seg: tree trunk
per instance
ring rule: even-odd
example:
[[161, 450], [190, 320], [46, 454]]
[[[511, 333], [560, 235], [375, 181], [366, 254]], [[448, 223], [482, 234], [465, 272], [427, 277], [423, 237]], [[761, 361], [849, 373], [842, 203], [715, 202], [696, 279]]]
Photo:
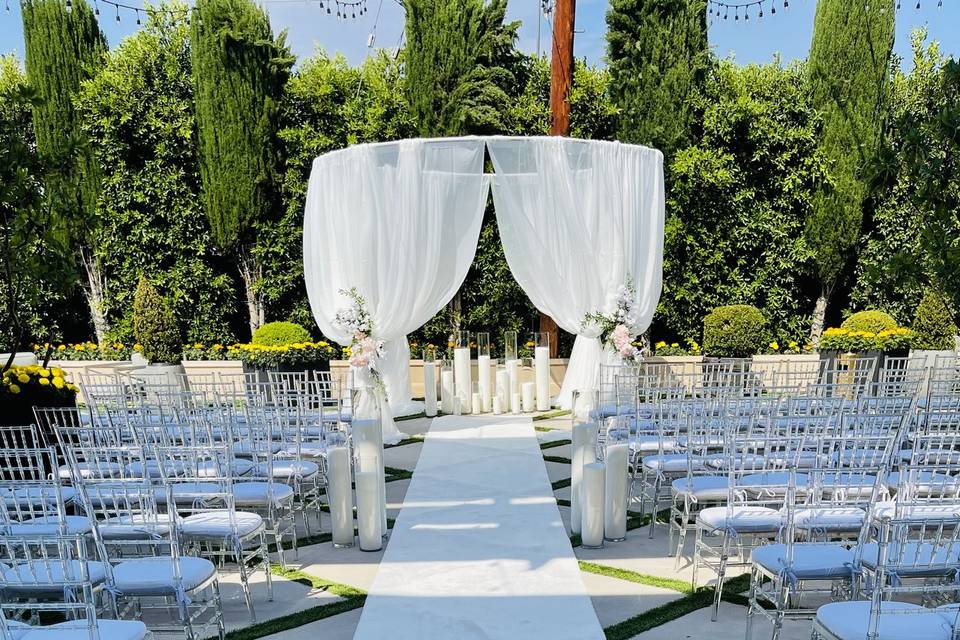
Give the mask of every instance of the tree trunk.
[[462, 299], [459, 290], [447, 305], [447, 311], [448, 325], [450, 332], [451, 339], [455, 340], [458, 332], [460, 330], [462, 319]]
[[824, 328], [826, 310], [831, 292], [830, 288], [823, 286], [821, 293], [816, 302], [812, 317], [812, 322], [810, 334], [810, 342], [816, 347], [823, 332]]
[[80, 251], [80, 256], [87, 278], [86, 283], [83, 287], [84, 293], [89, 309], [96, 337], [98, 343], [102, 344], [106, 341], [110, 328], [104, 309], [104, 295], [106, 284], [101, 265], [98, 259], [89, 248], [83, 247]]
[[239, 270], [243, 281], [248, 312], [248, 318], [251, 335], [265, 323], [265, 306], [262, 294], [259, 290], [259, 283], [262, 277], [262, 268], [252, 251], [252, 247], [245, 247], [240, 250], [238, 261]]

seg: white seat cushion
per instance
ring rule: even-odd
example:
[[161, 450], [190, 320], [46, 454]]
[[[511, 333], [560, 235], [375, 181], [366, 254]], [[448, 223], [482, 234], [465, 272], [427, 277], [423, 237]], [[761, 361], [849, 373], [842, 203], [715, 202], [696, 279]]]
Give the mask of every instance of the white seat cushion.
[[[655, 435], [641, 435], [631, 438], [629, 444], [631, 451], [645, 453], [662, 451], [667, 452], [671, 452], [677, 449], [677, 443], [675, 439], [663, 437]], [[615, 430], [608, 433], [613, 434]]]
[[841, 472], [824, 475], [821, 479], [822, 488], [825, 495], [831, 496], [841, 491], [848, 498], [861, 497], [866, 498], [870, 497], [877, 480], [876, 476], [863, 474]]
[[299, 448], [295, 445], [291, 445], [284, 448], [282, 453], [288, 456], [294, 457], [311, 458], [321, 458], [327, 455], [328, 449], [326, 445], [318, 442], [309, 442], [300, 444]]
[[[751, 492], [772, 492], [776, 494], [785, 494], [790, 481], [790, 473], [783, 471], [769, 471], [744, 475], [737, 480], [737, 485], [748, 488]], [[808, 481], [808, 477], [803, 474], [796, 474], [795, 482], [798, 489], [803, 490]]]
[[[22, 535], [26, 536], [37, 535], [57, 535], [60, 530], [59, 518], [54, 516], [27, 519], [17, 523], [10, 524], [8, 530], [10, 535]], [[81, 516], [62, 516], [66, 535], [86, 534], [92, 531], [92, 525], [88, 517]]]
[[719, 501], [726, 500], [728, 496], [728, 478], [724, 476], [695, 476], [691, 478], [680, 478], [670, 483], [674, 495], [689, 495], [700, 501]]
[[231, 527], [229, 514], [225, 509], [194, 514], [185, 518], [181, 521], [181, 527], [185, 536], [194, 538], [211, 539], [223, 539], [235, 536], [244, 537], [254, 533], [263, 527], [263, 520], [259, 515], [252, 513], [239, 511], [235, 512], [235, 529]]
[[170, 531], [170, 526], [162, 521], [163, 515], [158, 523], [156, 518], [146, 518], [142, 515], [132, 514], [133, 515], [116, 516], [99, 523], [98, 528], [100, 535], [106, 540], [132, 540], [152, 538], [157, 535], [166, 536]]
[[[902, 578], [926, 577], [952, 575], [960, 565], [960, 547], [954, 544], [949, 544], [949, 538], [944, 538], [944, 544], [935, 546], [928, 542], [908, 542], [902, 547], [895, 543], [888, 547], [886, 557], [887, 570]], [[863, 545], [861, 564], [871, 570], [876, 568], [879, 556], [879, 546], [876, 542]]]
[[[178, 504], [191, 504], [206, 494], [212, 494], [220, 492], [223, 488], [220, 484], [212, 482], [183, 482], [173, 484], [172, 486], [174, 501]], [[166, 504], [167, 500], [167, 491], [166, 487], [158, 487], [155, 491], [156, 500], [158, 504]]]
[[[31, 627], [30, 631], [18, 639], [20, 640], [89, 640], [90, 636], [86, 620], [76, 620], [43, 627]], [[130, 620], [97, 620], [96, 624], [101, 640], [141, 640], [146, 637], [147, 629], [143, 622]]]
[[233, 485], [233, 494], [235, 498], [235, 504], [240, 507], [266, 507], [268, 503], [268, 498], [271, 492], [274, 506], [280, 506], [291, 501], [294, 496], [293, 488], [286, 484], [265, 482], [241, 482]]
[[[685, 454], [665, 454], [644, 457], [642, 461], [642, 466], [651, 471], [658, 471], [664, 473], [681, 473], [687, 471], [688, 467], [688, 456]], [[702, 467], [697, 460], [693, 460], [693, 470], [700, 470]]]
[[135, 462], [128, 465], [126, 469], [127, 473], [132, 477], [150, 479], [159, 479], [165, 477], [172, 477], [181, 476], [185, 474], [187, 466], [184, 462], [177, 460], [167, 460], [161, 466], [161, 462], [157, 460], [147, 460], [144, 462]]
[[[798, 580], [806, 580], [848, 578], [852, 578], [852, 568], [855, 558], [853, 551], [836, 544], [798, 543], [793, 545], [793, 558], [789, 573]], [[751, 553], [752, 562], [762, 567], [771, 574], [776, 575], [785, 569], [785, 562], [787, 554], [787, 546], [783, 544], [770, 544], [755, 548]]]
[[[879, 616], [878, 634], [874, 640], [950, 640], [952, 633], [950, 622], [946, 616], [933, 610], [925, 611], [918, 605], [908, 603], [887, 601], [882, 603]], [[868, 600], [830, 603], [822, 606], [817, 610], [816, 622], [840, 640], [865, 640], [869, 629], [871, 604]]]
[[861, 529], [866, 513], [857, 507], [817, 507], [813, 508], [799, 509], [794, 513], [794, 522], [796, 527], [806, 530], [815, 529], [834, 531], [855, 531]]
[[728, 507], [723, 506], [719, 507], [712, 507], [699, 511], [697, 522], [709, 528], [719, 531], [729, 531], [744, 533], [756, 533], [777, 532], [783, 523], [783, 517], [779, 511], [770, 508], [758, 506], [735, 506], [731, 507], [728, 514]]
[[[107, 462], [99, 462], [97, 463], [77, 463], [77, 469], [80, 477], [84, 479], [95, 479], [116, 477], [120, 475], [122, 468], [119, 464]], [[63, 465], [58, 468], [58, 475], [60, 479], [70, 480], [71, 476], [70, 466]]]
[[[123, 561], [113, 567], [114, 585], [123, 595], [154, 596], [176, 594], [174, 575], [174, 559], [167, 557], [156, 557]], [[204, 558], [183, 556], [178, 559], [182, 587], [184, 591], [189, 592], [205, 584], [216, 575], [216, 569], [212, 562]]]
[[[234, 455], [244, 457], [251, 456], [255, 451], [250, 442], [244, 441], [233, 444], [232, 448]], [[263, 445], [264, 452], [269, 447], [270, 452], [275, 454], [280, 451], [281, 445], [273, 443], [268, 446]], [[258, 452], [261, 449], [257, 449]]]
[[912, 481], [911, 493], [920, 497], [942, 497], [960, 494], [960, 476], [951, 476], [943, 472], [929, 471], [919, 471], [904, 476], [899, 472], [891, 472], [886, 479], [886, 486], [893, 491], [900, 489], [901, 482]]
[[[3, 576], [5, 594], [30, 595], [56, 594], [62, 597], [64, 584], [63, 564], [59, 562], [49, 562], [43, 563], [37, 562], [32, 565], [28, 563], [21, 563], [11, 566], [0, 566], [0, 572]], [[105, 564], [98, 562], [86, 562], [88, 579], [95, 585], [102, 583], [107, 576]], [[73, 582], [78, 581], [82, 574], [81, 561], [70, 561], [70, 574]]]
[[[51, 487], [23, 487], [16, 489], [3, 488], [0, 492], [2, 499], [10, 505], [15, 504], [20, 507], [29, 508], [45, 504], [52, 506], [56, 506], [55, 488]], [[65, 503], [72, 501], [76, 495], [76, 491], [70, 487], [60, 487], [60, 493], [62, 498]]]
[[[7, 632], [12, 639], [13, 640], [19, 640], [25, 636], [32, 628], [30, 625], [20, 622], [12, 620], [6, 620], [5, 624]], [[3, 637], [1, 631], [0, 633], [0, 637]]]
[[927, 521], [949, 520], [960, 517], [960, 503], [954, 504], [939, 504], [935, 503], [903, 505], [898, 509], [895, 501], [883, 501], [876, 504], [873, 514], [875, 518], [896, 518], [904, 520]]
[[[203, 478], [224, 477], [227, 470], [226, 462], [210, 460], [199, 465], [197, 472], [199, 477]], [[248, 475], [253, 469], [255, 465], [252, 461], [242, 458], [235, 458], [230, 466], [233, 478]]]
[[[316, 462], [300, 460], [275, 460], [272, 465], [272, 477], [285, 479], [294, 478], [310, 478], [319, 472], [319, 467]], [[254, 475], [260, 477], [266, 477], [269, 472], [269, 463], [261, 463], [255, 468]]]

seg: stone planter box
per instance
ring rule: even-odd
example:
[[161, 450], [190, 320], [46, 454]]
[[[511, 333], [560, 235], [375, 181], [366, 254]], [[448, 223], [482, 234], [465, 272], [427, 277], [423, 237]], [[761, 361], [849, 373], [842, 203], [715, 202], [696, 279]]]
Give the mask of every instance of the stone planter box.
[[[555, 358], [550, 360], [550, 393], [552, 397], [559, 394], [568, 363], [568, 359]], [[411, 390], [413, 398], [424, 398], [423, 371], [423, 360], [410, 360], [410, 374]], [[530, 359], [523, 359], [520, 369], [520, 384], [528, 382], [535, 382], [535, 372], [532, 364], [526, 364]], [[471, 373], [472, 381], [477, 382], [479, 375], [477, 362], [474, 358], [471, 362]], [[494, 390], [496, 365], [500, 360], [491, 360], [491, 390]], [[333, 361], [330, 366], [332, 371], [335, 363], [343, 362], [348, 372], [350, 366], [344, 361]], [[438, 385], [441, 378], [438, 371], [436, 378]]]

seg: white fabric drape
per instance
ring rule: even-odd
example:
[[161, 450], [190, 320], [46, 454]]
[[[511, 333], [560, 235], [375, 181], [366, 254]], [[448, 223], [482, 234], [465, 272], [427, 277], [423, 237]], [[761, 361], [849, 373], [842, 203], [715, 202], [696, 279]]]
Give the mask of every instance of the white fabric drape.
[[386, 341], [384, 357], [378, 362], [393, 415], [404, 415], [422, 411], [421, 403], [411, 403], [406, 334], [424, 324], [456, 294], [475, 256], [487, 193], [487, 179], [483, 174], [484, 142], [481, 138], [450, 138], [446, 139], [414, 139], [380, 144], [358, 145], [321, 156], [314, 160], [307, 195], [303, 229], [305, 282], [313, 314], [322, 333], [343, 345], [349, 344], [351, 336], [333, 322], [337, 310], [350, 304], [339, 292], [355, 287], [364, 298], [374, 325], [374, 336]]
[[553, 318], [562, 329], [578, 334], [558, 400], [560, 407], [570, 408], [572, 390], [586, 391], [597, 388], [600, 362], [615, 359], [612, 353], [605, 351], [597, 337], [580, 327], [586, 313], [610, 311], [617, 289], [631, 277], [636, 288], [637, 334], [648, 328], [661, 293], [664, 216], [663, 161], [660, 150], [612, 142], [587, 141], [558, 137], [536, 138], [491, 138], [486, 142], [494, 165], [493, 194], [500, 236], [511, 272], [537, 309]]

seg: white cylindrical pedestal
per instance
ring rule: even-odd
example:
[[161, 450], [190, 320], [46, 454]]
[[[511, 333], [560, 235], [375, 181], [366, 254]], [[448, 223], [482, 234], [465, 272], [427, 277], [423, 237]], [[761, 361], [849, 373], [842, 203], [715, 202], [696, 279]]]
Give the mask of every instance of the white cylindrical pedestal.
[[581, 540], [583, 548], [602, 548], [604, 535], [604, 500], [605, 468], [603, 463], [595, 462], [584, 465], [581, 490], [582, 494], [582, 525]]
[[351, 425], [356, 458], [358, 462], [357, 470], [375, 472], [379, 478], [379, 495], [381, 530], [384, 535], [387, 530], [385, 487], [385, 479], [383, 455], [382, 427], [378, 420], [364, 419], [366, 420], [354, 420]]
[[550, 387], [550, 364], [549, 347], [536, 347], [534, 363], [535, 369], [536, 391], [536, 407], [538, 411], [547, 411], [551, 408]]
[[532, 381], [527, 383], [523, 383], [522, 388], [522, 408], [523, 412], [531, 412], [535, 410], [536, 406], [535, 396], [536, 392], [536, 385]]
[[626, 537], [628, 493], [629, 489], [628, 475], [629, 461], [629, 446], [625, 443], [610, 444], [606, 449], [605, 462], [606, 466], [605, 481], [604, 538], [610, 541], [622, 541]]
[[581, 533], [582, 510], [581, 491], [581, 484], [583, 465], [594, 461], [596, 456], [593, 447], [593, 437], [596, 427], [590, 423], [580, 423], [573, 426], [572, 432], [571, 459], [571, 529], [574, 534]]
[[379, 477], [375, 471], [358, 471], [355, 475], [357, 497], [359, 545], [362, 551], [377, 551], [381, 549], [383, 542], [379, 509]]
[[328, 452], [327, 457], [329, 480], [329, 503], [332, 522], [332, 543], [336, 548], [352, 547], [354, 543], [353, 504], [353, 495], [351, 485], [350, 460], [348, 447], [343, 446], [332, 447]]
[[455, 383], [454, 372], [450, 370], [443, 370], [441, 373], [441, 409], [445, 414], [452, 415], [454, 411]]
[[456, 394], [461, 403], [461, 412], [467, 414], [471, 413], [472, 409], [472, 399], [471, 395], [472, 389], [472, 379], [470, 353], [470, 349], [466, 347], [454, 348], [454, 363], [455, 385]]
[[481, 407], [480, 412], [484, 413], [490, 410], [491, 402], [491, 360], [489, 355], [478, 355], [478, 374], [479, 390], [481, 398]]
[[424, 391], [425, 415], [428, 417], [433, 417], [437, 415], [437, 399], [436, 376], [436, 364], [433, 362], [424, 362], [423, 367]]
[[492, 407], [494, 415], [500, 415], [503, 413], [503, 409], [501, 399], [497, 394], [493, 398], [493, 405]]
[[522, 402], [521, 393], [513, 393], [511, 397], [511, 412], [514, 414], [518, 414], [521, 412]]
[[520, 374], [520, 362], [517, 358], [506, 362], [506, 368], [509, 380], [508, 399], [511, 403], [510, 408], [514, 413], [519, 412], [520, 406], [514, 406], [513, 401], [515, 396], [518, 400], [521, 398], [520, 393], [519, 372]]

